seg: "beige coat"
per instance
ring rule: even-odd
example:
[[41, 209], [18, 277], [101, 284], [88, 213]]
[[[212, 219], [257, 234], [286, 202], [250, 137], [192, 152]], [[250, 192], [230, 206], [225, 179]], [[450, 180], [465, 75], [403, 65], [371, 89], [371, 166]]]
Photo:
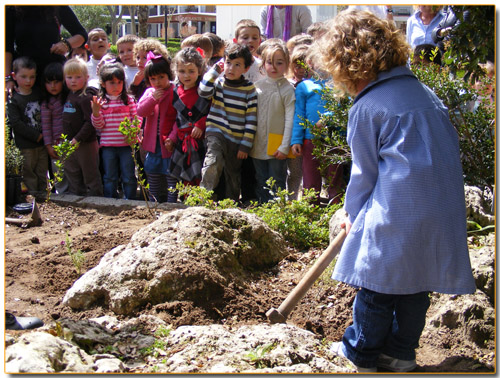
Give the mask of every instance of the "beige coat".
[[265, 160], [273, 158], [272, 153], [268, 155], [268, 142], [270, 133], [283, 135], [282, 141], [278, 148], [279, 151], [286, 155], [289, 153], [295, 106], [295, 90], [292, 84], [286, 78], [274, 79], [266, 77], [255, 83], [258, 97], [257, 118], [257, 128], [252, 149], [250, 152], [250, 157], [258, 159]]

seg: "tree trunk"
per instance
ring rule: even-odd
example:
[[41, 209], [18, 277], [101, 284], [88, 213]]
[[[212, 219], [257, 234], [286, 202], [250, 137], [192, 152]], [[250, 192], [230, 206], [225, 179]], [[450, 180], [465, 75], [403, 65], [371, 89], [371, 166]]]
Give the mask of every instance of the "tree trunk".
[[118, 16], [116, 16], [116, 10], [117, 12], [119, 6], [112, 6], [108, 5], [106, 6], [110, 15], [111, 25], [112, 38], [111, 42], [113, 45], [116, 44], [117, 36], [117, 28], [122, 18], [124, 10], [124, 7], [122, 7]]
[[137, 13], [139, 25], [139, 37], [143, 38], [147, 38], [147, 32], [148, 26], [147, 22], [149, 17], [149, 7], [147, 6], [138, 6]]
[[130, 5], [128, 6], [131, 19], [131, 34], [136, 35], [137, 35], [137, 26], [135, 21], [135, 17], [137, 6], [133, 5]]

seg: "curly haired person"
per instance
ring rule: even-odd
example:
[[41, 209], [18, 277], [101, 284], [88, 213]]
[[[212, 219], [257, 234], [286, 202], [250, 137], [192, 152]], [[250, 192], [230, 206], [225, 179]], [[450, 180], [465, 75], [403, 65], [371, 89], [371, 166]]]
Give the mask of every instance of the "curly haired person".
[[416, 350], [423, 330], [432, 292], [451, 294], [472, 294], [475, 290], [467, 244], [464, 186], [457, 133], [450, 121], [447, 109], [433, 92], [419, 81], [406, 65], [411, 50], [404, 37], [394, 24], [378, 18], [370, 12], [343, 11], [330, 21], [328, 33], [319, 41], [317, 50], [324, 69], [329, 72], [337, 88], [342, 88], [355, 98], [349, 114], [347, 140], [352, 152], [352, 171], [345, 198], [346, 219], [345, 224], [347, 235], [331, 278], [359, 288], [353, 306], [353, 324], [346, 329], [341, 342], [333, 343], [330, 350], [336, 354], [346, 357], [355, 364], [359, 372], [375, 372], [379, 368], [391, 371], [404, 372], [416, 369]]

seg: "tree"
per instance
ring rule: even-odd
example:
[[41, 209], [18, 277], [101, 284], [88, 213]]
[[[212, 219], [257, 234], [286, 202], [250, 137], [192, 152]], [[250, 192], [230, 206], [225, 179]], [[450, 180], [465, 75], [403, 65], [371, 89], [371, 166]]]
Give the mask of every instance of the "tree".
[[72, 5], [71, 7], [74, 12], [82, 25], [88, 31], [89, 31], [95, 28], [99, 28], [106, 29], [105, 25], [109, 24], [109, 16], [107, 16], [106, 8], [103, 6], [99, 6], [91, 5], [93, 6], [79, 5]]
[[131, 34], [137, 35], [137, 29], [135, 19], [136, 9], [139, 7], [134, 5], [130, 5], [128, 6], [131, 19]]
[[472, 6], [452, 5], [451, 8], [458, 20], [457, 24], [450, 31], [445, 43], [446, 51], [444, 58], [444, 62], [449, 65], [453, 73], [459, 74], [467, 82], [471, 77], [473, 81], [484, 74], [478, 63], [485, 63], [487, 60], [494, 61], [495, 41], [495, 6]]
[[137, 13], [139, 25], [139, 37], [143, 38], [147, 38], [147, 23], [149, 16], [149, 6], [145, 5], [147, 6], [138, 6]]
[[[117, 27], [120, 25], [124, 11], [125, 7], [121, 7], [117, 5], [113, 6], [109, 5], [105, 5], [109, 13], [111, 26], [111, 38], [112, 36], [111, 42], [114, 46], [116, 44], [117, 36]], [[119, 8], [120, 10], [118, 16], [116, 15], [118, 11]]]

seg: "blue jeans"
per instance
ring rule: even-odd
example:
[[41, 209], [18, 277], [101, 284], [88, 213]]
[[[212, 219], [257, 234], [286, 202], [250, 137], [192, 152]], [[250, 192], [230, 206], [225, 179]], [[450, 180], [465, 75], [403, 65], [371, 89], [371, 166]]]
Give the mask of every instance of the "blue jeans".
[[253, 162], [256, 174], [256, 193], [260, 203], [264, 203], [269, 201], [274, 198], [267, 187], [266, 181], [272, 177], [276, 181], [274, 191], [277, 188], [286, 189], [287, 167], [287, 160], [269, 159], [265, 160], [253, 158]]
[[117, 198], [118, 196], [117, 190], [119, 178], [121, 177], [124, 195], [126, 199], [135, 199], [137, 191], [137, 180], [135, 174], [135, 165], [133, 160], [131, 147], [127, 146], [119, 147], [113, 147], [102, 147], [102, 155], [104, 171], [103, 182], [103, 188], [104, 196], [110, 198]]
[[370, 368], [375, 367], [379, 355], [383, 353], [394, 358], [405, 360], [415, 360], [415, 350], [418, 346], [420, 336], [425, 325], [426, 313], [430, 303], [429, 292], [423, 292], [407, 295], [382, 294], [363, 288], [357, 293], [353, 307], [353, 324], [347, 328], [342, 339], [344, 352], [347, 358], [359, 367]]

